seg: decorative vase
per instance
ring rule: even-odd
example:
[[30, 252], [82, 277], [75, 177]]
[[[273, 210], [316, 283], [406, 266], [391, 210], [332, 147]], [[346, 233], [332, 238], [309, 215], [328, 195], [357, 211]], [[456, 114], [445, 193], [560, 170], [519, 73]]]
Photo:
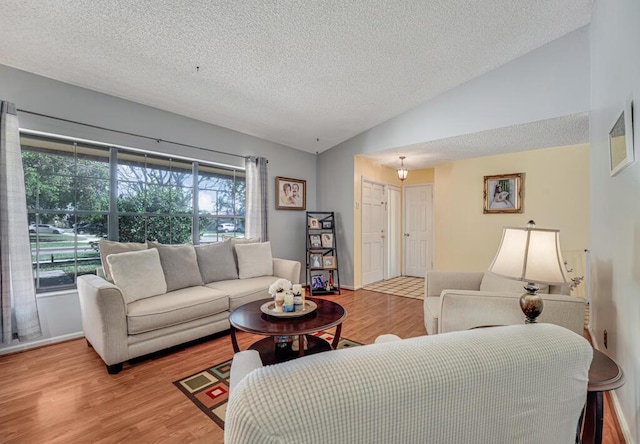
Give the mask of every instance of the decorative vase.
[[284, 292], [277, 292], [274, 297], [275, 301], [275, 305], [274, 310], [276, 312], [283, 312], [284, 310], [285, 294]]

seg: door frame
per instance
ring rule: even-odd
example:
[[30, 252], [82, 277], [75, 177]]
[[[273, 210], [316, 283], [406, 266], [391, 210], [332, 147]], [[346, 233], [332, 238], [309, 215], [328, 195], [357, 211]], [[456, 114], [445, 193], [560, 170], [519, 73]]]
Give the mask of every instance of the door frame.
[[[383, 279], [389, 279], [389, 263], [391, 259], [391, 255], [390, 240], [395, 236], [399, 244], [399, 257], [395, 259], [398, 261], [399, 276], [403, 275], [403, 257], [404, 253], [403, 238], [404, 225], [403, 227], [404, 197], [403, 188], [404, 187], [392, 184], [385, 184], [384, 189], [386, 197], [385, 210], [385, 228], [384, 257], [384, 268]], [[400, 192], [400, 213], [394, 216], [389, 209], [389, 192], [392, 190]], [[389, 221], [391, 217], [396, 217], [398, 230], [396, 233], [391, 233], [389, 226]]]

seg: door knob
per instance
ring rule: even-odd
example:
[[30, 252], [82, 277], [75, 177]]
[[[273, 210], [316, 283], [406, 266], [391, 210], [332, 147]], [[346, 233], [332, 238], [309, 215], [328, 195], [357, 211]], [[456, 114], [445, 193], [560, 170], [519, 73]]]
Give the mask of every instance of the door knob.
[[405, 233], [404, 235], [405, 237], [409, 237], [411, 235], [409, 233]]

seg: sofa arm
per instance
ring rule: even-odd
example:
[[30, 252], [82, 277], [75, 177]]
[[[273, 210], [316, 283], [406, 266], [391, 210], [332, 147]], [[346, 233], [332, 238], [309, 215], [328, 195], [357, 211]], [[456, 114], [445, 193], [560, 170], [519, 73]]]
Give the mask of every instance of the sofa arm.
[[239, 382], [251, 372], [256, 369], [263, 367], [263, 364], [258, 351], [254, 350], [246, 350], [237, 353], [234, 355], [230, 371], [229, 384], [229, 394], [231, 395]]
[[107, 366], [117, 365], [129, 359], [127, 335], [127, 318], [125, 302], [120, 289], [115, 285], [96, 275], [83, 275], [78, 277], [77, 283], [81, 312], [83, 330], [86, 338], [103, 360]]
[[[481, 326], [504, 325], [514, 325], [524, 323], [525, 317], [519, 305], [519, 299], [522, 293], [506, 293], [454, 290], [444, 290], [441, 295], [441, 302], [438, 326], [438, 333], [457, 331]], [[584, 300], [571, 296], [539, 293], [544, 302], [543, 313], [538, 317], [538, 322], [556, 324], [582, 335], [584, 327]]]
[[297, 261], [283, 259], [273, 258], [273, 272], [274, 276], [285, 279], [289, 280], [292, 284], [296, 284], [300, 283], [300, 277], [301, 263]]
[[436, 297], [441, 295], [442, 291], [446, 289], [467, 290], [479, 290], [485, 272], [465, 272], [429, 270], [426, 274], [425, 285], [425, 297]]

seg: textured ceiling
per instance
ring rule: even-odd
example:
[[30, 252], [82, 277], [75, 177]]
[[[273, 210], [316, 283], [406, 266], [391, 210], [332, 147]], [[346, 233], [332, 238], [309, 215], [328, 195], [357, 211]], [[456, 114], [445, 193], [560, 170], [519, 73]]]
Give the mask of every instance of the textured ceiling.
[[372, 127], [587, 24], [591, 14], [591, 0], [342, 0], [328, 1], [101, 0], [3, 0], [0, 18], [0, 63], [249, 134], [309, 152], [321, 152]]
[[399, 156], [406, 156], [404, 163], [409, 170], [434, 166], [441, 163], [470, 157], [468, 153], [473, 153], [473, 157], [479, 157], [502, 154], [518, 151], [524, 151], [543, 148], [558, 147], [589, 142], [589, 113], [581, 113], [573, 115], [491, 130], [386, 150], [364, 156], [376, 162], [392, 168], [399, 168], [400, 163]]

